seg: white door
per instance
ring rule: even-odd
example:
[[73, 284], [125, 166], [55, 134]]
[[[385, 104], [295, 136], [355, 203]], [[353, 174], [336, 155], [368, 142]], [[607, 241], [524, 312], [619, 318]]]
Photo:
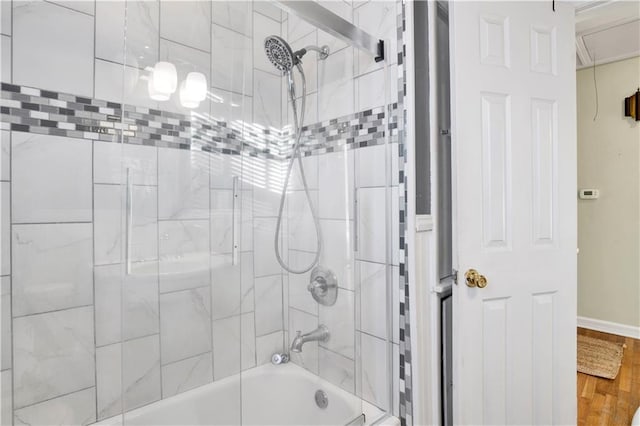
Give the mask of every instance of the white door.
[[[534, 2], [451, 2], [452, 132], [458, 268], [459, 282], [454, 291], [454, 424], [512, 425], [517, 424], [576, 424], [576, 293], [577, 277], [575, 56], [574, 43], [574, 12], [570, 5], [556, 2], [554, 12], [551, 0]], [[488, 280], [485, 288], [466, 286], [465, 271], [475, 269]]]

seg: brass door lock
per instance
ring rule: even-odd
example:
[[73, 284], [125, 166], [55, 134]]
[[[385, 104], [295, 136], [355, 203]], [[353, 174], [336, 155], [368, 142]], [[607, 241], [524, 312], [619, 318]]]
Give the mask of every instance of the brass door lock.
[[465, 281], [467, 286], [470, 287], [485, 288], [488, 283], [486, 277], [477, 272], [475, 269], [469, 269], [465, 274]]

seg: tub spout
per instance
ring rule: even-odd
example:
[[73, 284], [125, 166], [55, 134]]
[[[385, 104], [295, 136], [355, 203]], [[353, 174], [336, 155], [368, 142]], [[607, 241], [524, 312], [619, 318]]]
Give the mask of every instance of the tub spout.
[[321, 325], [316, 329], [306, 334], [302, 334], [301, 331], [297, 331], [297, 335], [292, 342], [291, 347], [292, 352], [300, 353], [302, 350], [302, 346], [307, 342], [314, 341], [325, 342], [329, 340], [330, 334], [329, 329], [325, 325]]

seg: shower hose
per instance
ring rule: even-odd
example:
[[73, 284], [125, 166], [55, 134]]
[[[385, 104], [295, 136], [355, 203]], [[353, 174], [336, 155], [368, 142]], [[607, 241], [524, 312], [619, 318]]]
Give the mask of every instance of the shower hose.
[[[290, 160], [289, 160], [281, 196], [275, 233], [274, 238], [274, 243], [276, 258], [281, 267], [287, 271], [294, 274], [303, 274], [311, 270], [314, 266], [318, 264], [322, 247], [320, 226], [317, 214], [311, 198], [306, 178], [300, 151], [302, 127], [304, 122], [305, 107], [306, 99], [306, 81], [305, 74], [299, 62], [296, 66], [301, 75], [303, 92], [300, 115], [300, 119], [298, 120], [293, 69], [287, 72], [289, 95], [291, 100], [293, 112], [295, 136], [293, 150]], [[289, 181], [296, 158], [298, 162], [303, 187], [313, 220], [316, 232], [316, 239], [317, 243], [314, 258], [308, 265], [299, 269], [295, 269], [291, 267], [283, 260], [281, 252], [281, 245], [279, 241], [283, 215]]]

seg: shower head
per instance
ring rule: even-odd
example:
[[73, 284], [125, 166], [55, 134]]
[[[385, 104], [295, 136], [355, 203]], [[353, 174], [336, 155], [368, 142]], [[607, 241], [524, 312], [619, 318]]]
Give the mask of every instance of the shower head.
[[298, 62], [298, 58], [295, 56], [293, 51], [287, 42], [279, 36], [271, 35], [266, 38], [264, 42], [265, 52], [270, 62], [279, 70], [284, 73], [289, 72]]
[[282, 38], [275, 35], [271, 35], [264, 40], [265, 52], [271, 63], [279, 70], [284, 73], [291, 71], [293, 67], [299, 64], [302, 57], [310, 50], [318, 52], [320, 59], [326, 59], [329, 55], [329, 46], [324, 46], [320, 47], [314, 46], [308, 46], [294, 52], [288, 43]]

